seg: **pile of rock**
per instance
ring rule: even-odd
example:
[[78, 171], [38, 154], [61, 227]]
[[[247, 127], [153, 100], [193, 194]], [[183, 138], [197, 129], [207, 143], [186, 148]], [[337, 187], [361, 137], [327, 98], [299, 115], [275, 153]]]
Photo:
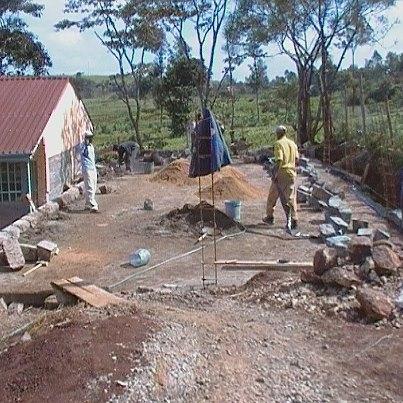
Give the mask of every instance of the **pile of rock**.
[[309, 159], [305, 157], [301, 157], [299, 160], [299, 165], [297, 169], [297, 173], [303, 176], [308, 178], [308, 180], [312, 183], [314, 183], [318, 181], [318, 173], [313, 164], [311, 164]]
[[370, 320], [392, 319], [396, 314], [396, 308], [392, 298], [388, 294], [390, 290], [393, 294], [396, 290], [387, 288], [388, 283], [397, 283], [401, 262], [399, 255], [394, 251], [394, 246], [390, 241], [383, 239], [374, 240], [369, 237], [361, 236], [356, 236], [347, 243], [347, 248], [323, 248], [317, 251], [314, 257], [314, 271], [301, 271], [301, 282], [310, 283], [320, 287], [339, 288], [344, 288], [351, 291], [362, 313]]

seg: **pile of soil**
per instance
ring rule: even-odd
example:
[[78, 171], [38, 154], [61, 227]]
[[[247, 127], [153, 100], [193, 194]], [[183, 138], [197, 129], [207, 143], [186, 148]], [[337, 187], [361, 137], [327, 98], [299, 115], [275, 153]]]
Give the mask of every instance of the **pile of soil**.
[[218, 209], [215, 208], [210, 204], [204, 201], [200, 204], [194, 205], [186, 204], [180, 209], [171, 210], [161, 221], [161, 225], [170, 227], [178, 230], [183, 229], [192, 231], [199, 235], [202, 228], [202, 226], [212, 228], [214, 227], [214, 214], [217, 228], [221, 233], [230, 233], [245, 229], [242, 225], [234, 220]]
[[154, 325], [135, 311], [129, 314], [100, 319], [89, 318], [82, 314], [76, 315], [55, 325], [45, 332], [34, 337], [32, 341], [13, 345], [0, 355], [0, 371], [2, 381], [0, 385], [0, 401], [60, 401], [61, 397], [63, 401], [105, 401], [113, 394], [122, 393], [124, 389], [115, 382], [125, 380], [142, 357], [142, 344], [147, 338]]
[[[188, 160], [184, 159], [179, 159], [172, 162], [158, 172], [154, 174], [150, 180], [154, 182], [159, 182], [161, 183], [166, 182], [174, 184], [178, 186], [183, 186], [194, 185], [198, 183], [198, 178], [188, 178], [190, 164]], [[224, 177], [229, 177], [245, 181], [245, 175], [237, 169], [230, 166], [226, 166], [218, 172], [214, 174], [214, 181], [218, 181]], [[201, 177], [203, 185], [207, 185], [212, 182], [210, 176]]]
[[[232, 176], [223, 176], [216, 180], [214, 184], [214, 195], [217, 200], [229, 199], [242, 200], [251, 200], [261, 198], [264, 194], [262, 190], [249, 183], [246, 179], [240, 179], [236, 177]], [[212, 187], [211, 185], [202, 189], [202, 196], [208, 199], [211, 199]]]
[[154, 174], [150, 180], [154, 182], [166, 182], [174, 184], [178, 186], [182, 186], [191, 185], [196, 183], [197, 179], [191, 178], [188, 177], [189, 170], [190, 164], [187, 160], [183, 159], [179, 159], [172, 162], [158, 172]]

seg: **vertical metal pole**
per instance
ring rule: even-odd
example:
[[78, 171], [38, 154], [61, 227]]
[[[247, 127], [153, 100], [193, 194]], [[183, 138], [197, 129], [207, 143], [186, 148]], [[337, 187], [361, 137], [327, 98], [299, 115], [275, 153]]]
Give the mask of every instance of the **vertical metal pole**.
[[[30, 160], [28, 160], [27, 163], [27, 175], [28, 189], [28, 193], [30, 197], [31, 198], [32, 198], [32, 194], [31, 177], [31, 173]], [[32, 205], [30, 202], [30, 208], [29, 206], [30, 212], [33, 212]]]
[[[203, 288], [205, 285], [205, 260], [204, 249], [205, 247], [204, 242], [204, 238], [202, 235], [201, 240], [201, 260], [202, 276]], [[203, 209], [202, 206], [202, 195], [201, 182], [201, 178], [199, 175], [198, 179], [199, 189], [199, 198], [200, 218], [202, 230], [204, 227]]]
[[212, 191], [211, 193], [213, 209], [213, 226], [214, 224], [213, 235], [214, 255], [214, 264], [215, 284], [217, 285], [218, 281], [217, 272], [217, 251], [216, 234], [217, 230], [216, 217], [215, 200], [214, 181], [214, 171], [211, 175], [211, 187]]

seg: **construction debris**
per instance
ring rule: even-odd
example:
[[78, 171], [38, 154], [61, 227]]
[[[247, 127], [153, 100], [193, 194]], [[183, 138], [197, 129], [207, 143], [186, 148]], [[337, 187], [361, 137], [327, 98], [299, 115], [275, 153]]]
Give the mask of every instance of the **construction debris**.
[[38, 260], [41, 261], [45, 261], [50, 262], [53, 256], [58, 255], [59, 251], [57, 244], [53, 242], [45, 240], [43, 240], [37, 244], [37, 250]]
[[369, 320], [378, 320], [391, 317], [394, 306], [390, 299], [380, 290], [376, 290], [369, 287], [382, 287], [389, 282], [388, 277], [397, 275], [401, 264], [400, 259], [390, 246], [382, 245], [374, 246], [370, 238], [357, 236], [346, 243], [347, 249], [333, 249], [325, 248], [317, 251], [314, 258], [314, 271], [303, 270], [300, 276], [302, 282], [321, 287], [336, 287], [353, 290], [365, 284], [368, 288], [360, 288], [355, 297], [360, 304], [363, 312]]

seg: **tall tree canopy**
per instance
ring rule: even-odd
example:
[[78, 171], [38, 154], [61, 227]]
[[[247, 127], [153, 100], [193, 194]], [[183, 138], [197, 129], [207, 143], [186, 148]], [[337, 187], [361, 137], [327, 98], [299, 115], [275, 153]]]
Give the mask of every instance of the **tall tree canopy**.
[[21, 74], [31, 69], [36, 76], [45, 73], [51, 65], [51, 61], [49, 56], [42, 44], [33, 33], [28, 30], [27, 24], [23, 21], [22, 16], [24, 14], [39, 18], [44, 7], [29, 0], [2, 0], [0, 3], [0, 74], [6, 74], [14, 72]]

